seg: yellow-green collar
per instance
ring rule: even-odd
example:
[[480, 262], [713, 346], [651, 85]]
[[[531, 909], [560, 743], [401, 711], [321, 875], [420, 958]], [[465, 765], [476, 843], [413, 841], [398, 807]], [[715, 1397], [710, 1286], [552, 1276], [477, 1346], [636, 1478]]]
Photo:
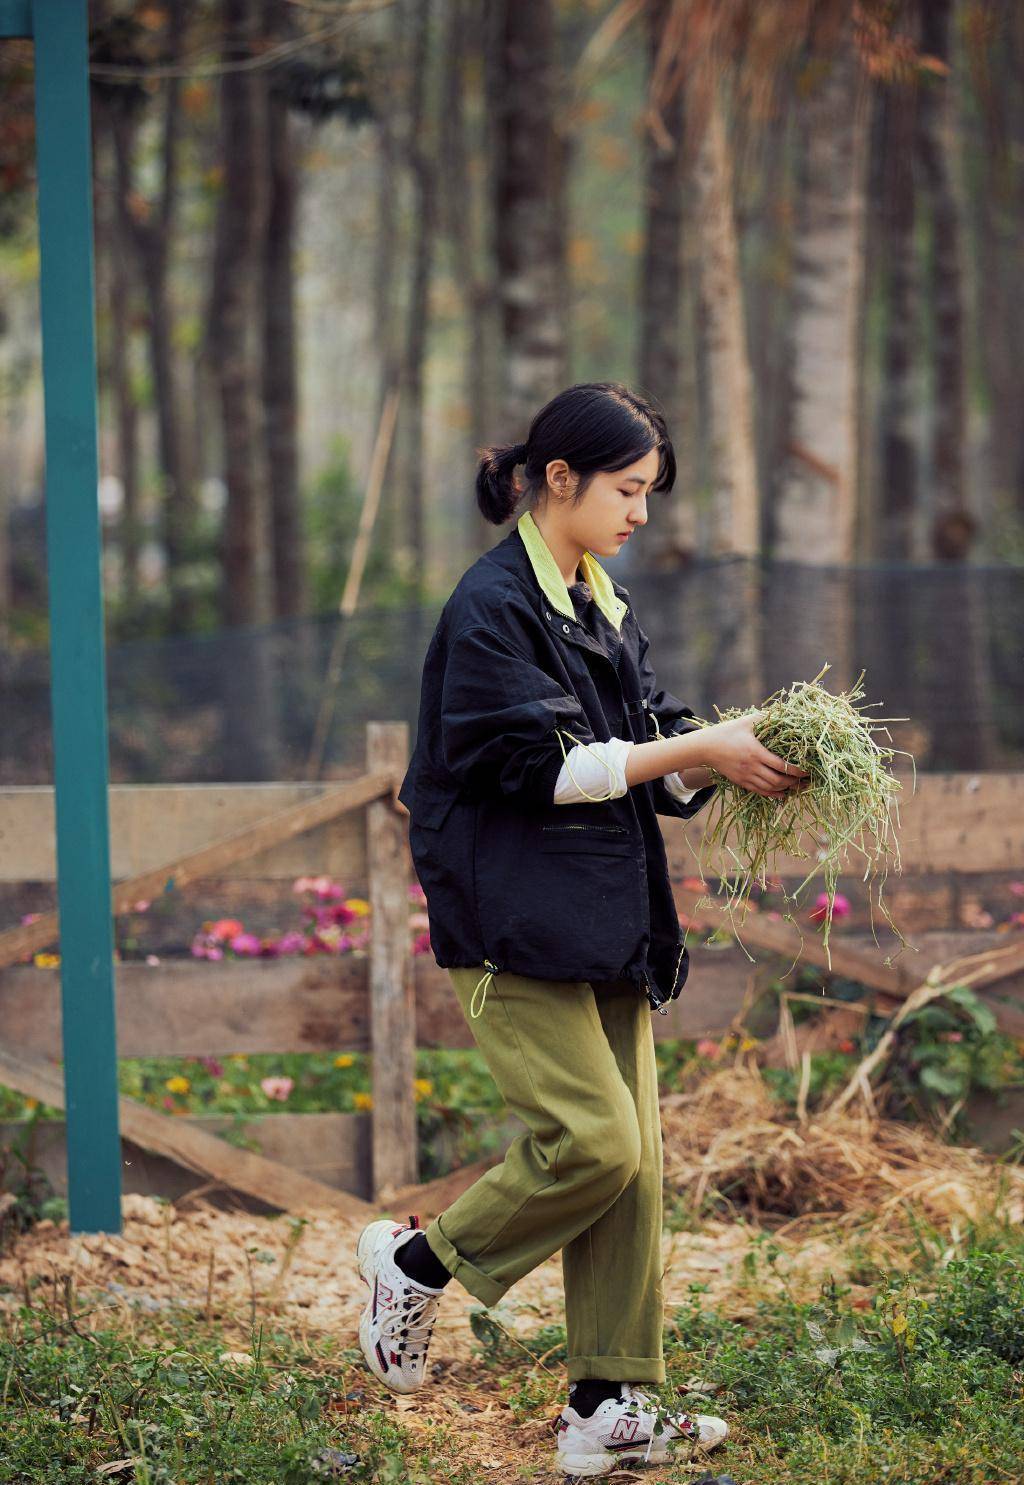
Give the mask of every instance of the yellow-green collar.
[[[552, 605], [565, 615], [575, 619], [576, 615], [569, 595], [568, 588], [550, 549], [534, 520], [531, 512], [527, 509], [518, 519], [517, 528], [525, 546], [540, 587]], [[595, 602], [618, 632], [627, 606], [614, 591], [611, 578], [588, 549], [581, 556], [579, 565], [583, 572]]]

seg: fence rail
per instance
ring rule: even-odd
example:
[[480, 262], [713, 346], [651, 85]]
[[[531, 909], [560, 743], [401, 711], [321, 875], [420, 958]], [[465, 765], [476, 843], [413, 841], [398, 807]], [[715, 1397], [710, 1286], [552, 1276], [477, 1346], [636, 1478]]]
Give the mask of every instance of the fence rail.
[[[375, 1196], [416, 1182], [415, 1047], [467, 1047], [474, 1044], [444, 971], [427, 955], [412, 955], [408, 916], [411, 874], [404, 815], [392, 798], [406, 766], [409, 738], [405, 723], [370, 723], [365, 738], [372, 771], [328, 784], [116, 786], [109, 792], [114, 872], [126, 882], [157, 872], [172, 901], [189, 878], [175, 863], [205, 861], [204, 916], [216, 894], [265, 888], [304, 875], [327, 873], [366, 888], [374, 930], [367, 953], [218, 963], [164, 957], [158, 966], [123, 961], [117, 968], [117, 1049], [120, 1057], [346, 1050], [372, 1052], [374, 1112], [366, 1135], [354, 1116], [272, 1115], [291, 1124], [297, 1171], [308, 1171], [315, 1142], [327, 1187]], [[875, 987], [883, 997], [902, 997], [938, 961], [1008, 943], [1006, 934], [973, 926], [985, 901], [1006, 891], [1024, 859], [1024, 780], [1016, 774], [919, 775], [915, 792], [908, 772], [900, 808], [902, 872], [888, 880], [885, 901], [913, 946], [887, 968], [883, 954], [897, 940], [876, 920], [877, 944], [867, 924], [855, 857], [841, 886], [853, 901], [856, 925], [832, 931], [833, 968]], [[784, 973], [800, 939], [792, 926], [751, 912], [742, 933], [756, 964], [736, 944], [707, 945], [699, 927], [691, 934], [692, 974], [681, 999], [652, 1023], [658, 1038], [713, 1036], [732, 1026], [756, 983]], [[15, 1081], [22, 1065], [29, 1082], [62, 1055], [60, 972], [13, 963], [0, 970], [1, 1081]], [[53, 790], [31, 787], [0, 790], [0, 898], [13, 913], [24, 885], [53, 883]], [[715, 910], [695, 911], [694, 852], [704, 821], [661, 820], [679, 911], [714, 926]], [[1024, 1035], [1024, 977], [1018, 972], [983, 991], [1004, 1030]], [[193, 1122], [144, 1111], [163, 1124], [159, 1148], [174, 1157], [174, 1129]], [[823, 963], [814, 926], [805, 926], [804, 962]], [[809, 863], [779, 859], [779, 875], [801, 879]], [[56, 1134], [46, 1134], [52, 1164]]]

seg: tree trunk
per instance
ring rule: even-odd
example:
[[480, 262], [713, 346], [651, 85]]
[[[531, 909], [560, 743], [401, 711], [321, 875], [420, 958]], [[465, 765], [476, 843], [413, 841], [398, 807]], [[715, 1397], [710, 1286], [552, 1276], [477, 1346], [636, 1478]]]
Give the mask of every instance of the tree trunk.
[[916, 86], [910, 78], [892, 82], [877, 92], [878, 124], [874, 135], [879, 152], [878, 262], [883, 280], [882, 301], [884, 324], [880, 410], [880, 461], [877, 504], [872, 525], [873, 554], [888, 560], [911, 560], [915, 555], [914, 525], [917, 506], [917, 452], [914, 423], [916, 398], [915, 337], [915, 178], [913, 168], [913, 144]]
[[426, 527], [424, 505], [425, 442], [424, 437], [424, 382], [430, 315], [429, 291], [433, 264], [438, 211], [436, 175], [427, 89], [431, 58], [430, 34], [431, 0], [415, 0], [415, 19], [412, 47], [412, 88], [407, 156], [413, 184], [413, 211], [412, 274], [407, 314], [402, 387], [404, 391], [403, 487], [406, 514], [405, 551], [406, 573], [414, 591], [422, 594], [425, 584]]
[[[222, 451], [227, 498], [222, 531], [222, 622], [228, 630], [247, 625], [250, 632], [221, 637], [226, 666], [221, 685], [223, 709], [221, 774], [224, 778], [275, 778], [277, 771], [276, 716], [273, 674], [266, 645], [269, 636], [251, 632], [270, 617], [270, 535], [258, 412], [261, 245], [265, 230], [265, 171], [260, 157], [266, 132], [261, 109], [263, 85], [257, 73], [228, 67], [221, 76], [220, 105], [222, 183], [217, 217], [208, 346], [219, 393]], [[222, 57], [225, 65], [252, 57], [257, 21], [256, 0], [222, 0]]]
[[559, 146], [554, 125], [556, 94], [553, 0], [502, 0], [494, 8], [501, 14], [501, 64], [490, 80], [493, 88], [490, 105], [495, 115], [496, 158], [492, 169], [495, 197], [495, 228], [503, 343], [503, 383], [500, 440], [514, 441], [525, 438], [531, 418], [541, 404], [561, 389], [567, 377], [567, 307], [559, 294], [569, 222], [560, 217], [555, 204], [559, 195]]
[[713, 85], [698, 163], [697, 188], [699, 215], [703, 233], [701, 289], [706, 308], [707, 346], [711, 419], [711, 466], [713, 481], [711, 535], [712, 555], [737, 554], [750, 557], [761, 549], [761, 508], [757, 476], [752, 381], [748, 348], [742, 276], [734, 210], [733, 164], [720, 100]]
[[[374, 92], [377, 147], [377, 183], [373, 297], [376, 341], [380, 351], [376, 425], [380, 424], [389, 391], [401, 384], [401, 347], [398, 296], [398, 185], [401, 153], [396, 110], [388, 95], [403, 96], [406, 71], [402, 65], [407, 33], [404, 4], [396, 2], [392, 9], [390, 41], [386, 72], [369, 80]], [[376, 526], [378, 547], [392, 559], [397, 546], [402, 513], [399, 442], [396, 436], [389, 451]]]
[[674, 566], [692, 555], [695, 546], [697, 469], [692, 455], [697, 429], [696, 408], [686, 392], [692, 390], [692, 377], [683, 372], [685, 362], [692, 373], [692, 343], [685, 340], [684, 321], [695, 289], [684, 273], [685, 233], [684, 192], [689, 171], [686, 144], [686, 93], [681, 83], [666, 97], [657, 62], [671, 49], [672, 39], [665, 34], [672, 7], [671, 0], [652, 0], [646, 11], [648, 74], [646, 126], [644, 132], [644, 186], [642, 202], [643, 251], [639, 264], [638, 304], [639, 310], [637, 361], [639, 384], [664, 410], [677, 452], [677, 483], [670, 500], [657, 508], [653, 561], [659, 566]]
[[[158, 201], [140, 210], [134, 163], [135, 131], [131, 118], [121, 110], [112, 111], [111, 122], [117, 164], [118, 194], [124, 228], [135, 246], [146, 303], [150, 366], [157, 423], [159, 455], [164, 482], [161, 505], [161, 537], [165, 552], [173, 629], [187, 632], [194, 624], [193, 600], [185, 571], [191, 530], [195, 516], [195, 471], [184, 427], [183, 403], [172, 335], [174, 309], [168, 282], [177, 208], [180, 131], [180, 78], [171, 75], [164, 82], [164, 110], [162, 126], [162, 182]], [[182, 57], [187, 23], [185, 0], [173, 0], [168, 9], [167, 56], [172, 60]]]
[[[227, 69], [221, 77], [221, 142], [223, 177], [218, 210], [209, 327], [211, 357], [218, 381], [227, 500], [224, 522], [222, 616], [225, 626], [260, 623], [269, 617], [268, 529], [264, 483], [258, 449], [257, 386], [254, 325], [258, 323], [258, 289], [260, 281], [260, 246], [265, 214], [261, 152], [264, 133], [260, 119], [260, 84], [257, 73]], [[254, 0], [222, 0], [222, 53], [225, 64], [251, 56], [255, 29]]]
[[[286, 93], [271, 68], [264, 75], [266, 82], [265, 114], [266, 130], [267, 216], [263, 247], [262, 335], [263, 425], [272, 535], [273, 607], [276, 618], [303, 616], [307, 607], [305, 558], [298, 473], [294, 247], [298, 185], [294, 146]], [[266, 40], [281, 41], [290, 34], [285, 0], [263, 0], [263, 35]]]
[[859, 324], [862, 308], [866, 138], [864, 101], [859, 67], [848, 24], [829, 55], [818, 54], [811, 61], [825, 70], [799, 108], [804, 146], [794, 249], [794, 300], [791, 319], [791, 374], [789, 431], [785, 461], [780, 472], [774, 512], [774, 557], [816, 563], [842, 563], [854, 556], [858, 437]]
[[[481, 77], [487, 62], [487, 11], [468, 0], [448, 0], [440, 138], [440, 209], [452, 257], [452, 272], [463, 301], [466, 333], [464, 396], [466, 435], [470, 452], [487, 445], [490, 422], [497, 339], [494, 295], [487, 246], [489, 196], [474, 189], [464, 97], [468, 87], [470, 66]], [[472, 559], [489, 545], [495, 529], [479, 515], [467, 549], [459, 557]], [[475, 469], [475, 453], [469, 466], [457, 473], [462, 489], [471, 490]]]
[[[966, 430], [964, 356], [963, 272], [959, 210], [952, 178], [953, 128], [952, 83], [949, 72], [942, 75], [929, 74], [922, 83], [917, 114], [917, 152], [930, 220], [929, 300], [933, 310], [932, 359], [933, 414], [931, 434], [930, 486], [933, 493], [932, 550], [936, 557], [961, 561], [968, 553], [977, 524], [967, 505], [964, 457]], [[952, 0], [921, 0], [921, 50], [949, 68], [951, 53]]]

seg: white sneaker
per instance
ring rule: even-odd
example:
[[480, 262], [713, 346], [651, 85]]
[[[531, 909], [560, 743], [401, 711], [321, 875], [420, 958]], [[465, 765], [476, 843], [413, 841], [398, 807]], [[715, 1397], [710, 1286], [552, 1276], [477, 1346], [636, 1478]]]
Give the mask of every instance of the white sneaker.
[[395, 1393], [412, 1393], [424, 1382], [426, 1356], [442, 1290], [414, 1283], [394, 1262], [394, 1253], [420, 1229], [415, 1215], [408, 1225], [397, 1225], [391, 1220], [376, 1220], [363, 1229], [357, 1243], [357, 1262], [360, 1275], [371, 1291], [359, 1323], [359, 1343], [370, 1371]]
[[685, 1461], [693, 1450], [708, 1450], [721, 1443], [729, 1431], [724, 1420], [708, 1415], [674, 1414], [658, 1423], [656, 1404], [628, 1383], [622, 1383], [620, 1399], [607, 1399], [600, 1403], [591, 1417], [581, 1417], [572, 1406], [566, 1406], [552, 1426], [557, 1435], [557, 1460], [559, 1468], [567, 1474], [588, 1477], [606, 1474], [629, 1463], [663, 1464], [676, 1459]]

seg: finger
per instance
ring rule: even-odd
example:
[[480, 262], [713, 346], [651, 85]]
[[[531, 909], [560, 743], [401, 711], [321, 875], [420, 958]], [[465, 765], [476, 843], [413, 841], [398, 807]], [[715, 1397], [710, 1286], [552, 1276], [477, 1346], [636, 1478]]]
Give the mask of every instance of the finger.
[[798, 765], [779, 756], [766, 749], [759, 758], [760, 762], [774, 769], [787, 777], [809, 777], [809, 772]]

